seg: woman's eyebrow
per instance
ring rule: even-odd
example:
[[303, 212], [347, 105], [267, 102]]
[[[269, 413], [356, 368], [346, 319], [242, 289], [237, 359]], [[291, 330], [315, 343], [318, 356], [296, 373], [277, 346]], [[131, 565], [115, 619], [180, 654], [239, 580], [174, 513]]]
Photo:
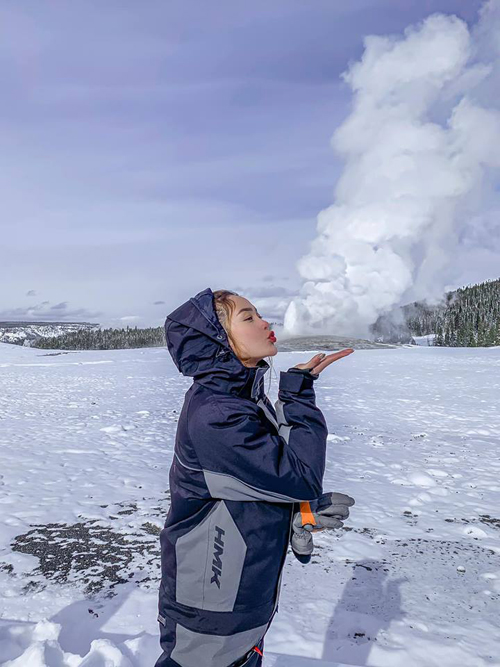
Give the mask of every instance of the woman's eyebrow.
[[[247, 307], [240, 309], [240, 311], [236, 314], [238, 315], [243, 312], [246, 311], [250, 311], [251, 313], [254, 309], [249, 307]], [[259, 314], [257, 310], [255, 308], [255, 311], [258, 315]]]

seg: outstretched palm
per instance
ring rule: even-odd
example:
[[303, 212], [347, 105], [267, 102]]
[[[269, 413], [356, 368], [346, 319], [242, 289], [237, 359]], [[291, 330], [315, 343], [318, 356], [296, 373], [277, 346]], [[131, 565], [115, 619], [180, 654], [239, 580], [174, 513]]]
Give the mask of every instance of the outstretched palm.
[[346, 356], [354, 352], [354, 349], [350, 348], [345, 349], [322, 357], [320, 353], [316, 354], [309, 362], [293, 366], [296, 368], [303, 369], [307, 369], [311, 371], [311, 373], [318, 374], [333, 362]]

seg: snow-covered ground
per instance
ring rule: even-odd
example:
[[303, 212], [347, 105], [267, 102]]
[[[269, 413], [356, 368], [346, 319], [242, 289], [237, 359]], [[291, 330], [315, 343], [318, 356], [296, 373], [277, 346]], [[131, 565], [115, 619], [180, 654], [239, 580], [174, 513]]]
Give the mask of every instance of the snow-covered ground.
[[[346, 664], [385, 667], [473, 667], [500, 665], [500, 632], [498, 624], [500, 589], [500, 349], [412, 347], [359, 351], [330, 365], [316, 382], [317, 400], [329, 424], [329, 453], [323, 489], [350, 493], [357, 501], [343, 531], [314, 533], [315, 553], [310, 563], [301, 565], [290, 552], [284, 574], [279, 610], [265, 639], [265, 667], [316, 667]], [[152, 667], [159, 653], [156, 611], [159, 568], [158, 535], [168, 508], [168, 479], [177, 419], [190, 380], [179, 376], [165, 348], [59, 353], [3, 344], [0, 350], [0, 664], [17, 667]], [[311, 358], [314, 351], [280, 353], [273, 359], [276, 372]], [[270, 389], [265, 389], [273, 402], [277, 397], [277, 375]]]

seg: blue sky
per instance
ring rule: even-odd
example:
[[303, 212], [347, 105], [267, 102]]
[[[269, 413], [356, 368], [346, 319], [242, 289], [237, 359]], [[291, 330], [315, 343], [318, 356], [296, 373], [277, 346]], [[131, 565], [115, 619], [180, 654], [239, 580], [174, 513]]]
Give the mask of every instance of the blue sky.
[[[72, 1], [46, 3], [22, 1], [0, 5], [0, 81], [3, 92], [0, 123], [2, 181], [0, 319], [87, 320], [110, 326], [163, 324], [166, 314], [187, 298], [206, 287], [235, 289], [255, 302], [268, 296], [268, 317], [283, 311], [283, 303], [301, 287], [295, 264], [314, 238], [317, 213], [332, 203], [334, 186], [342, 168], [330, 146], [331, 134], [349, 113], [352, 95], [339, 75], [362, 54], [364, 35], [397, 33], [434, 12], [454, 13], [472, 25], [482, 3], [475, 0], [356, 0], [346, 3], [331, 0], [215, 1]], [[456, 271], [464, 282], [494, 278], [495, 256], [478, 255], [477, 261]]]

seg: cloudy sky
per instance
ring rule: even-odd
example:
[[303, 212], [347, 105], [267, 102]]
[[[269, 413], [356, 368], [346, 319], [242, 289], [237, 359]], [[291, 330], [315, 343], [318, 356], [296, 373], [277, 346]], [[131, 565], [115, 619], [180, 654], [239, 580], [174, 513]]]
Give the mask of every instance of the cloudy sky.
[[[70, 0], [47, 2], [21, 0], [0, 5], [0, 79], [3, 93], [0, 120], [1, 210], [0, 319], [90, 321], [107, 326], [162, 325], [168, 312], [204, 287], [232, 289], [265, 306], [263, 316], [279, 316], [302, 283], [295, 266], [315, 236], [316, 215], [333, 202], [333, 191], [343, 167], [330, 146], [331, 135], [351, 111], [352, 91], [340, 75], [362, 55], [365, 35], [401, 34], [405, 28], [434, 12], [454, 13], [472, 26], [477, 20], [480, 0], [282, 0], [245, 2], [238, 0], [150, 0], [140, 3], [130, 0]], [[499, 277], [500, 251], [478, 247], [453, 274], [457, 285]]]

